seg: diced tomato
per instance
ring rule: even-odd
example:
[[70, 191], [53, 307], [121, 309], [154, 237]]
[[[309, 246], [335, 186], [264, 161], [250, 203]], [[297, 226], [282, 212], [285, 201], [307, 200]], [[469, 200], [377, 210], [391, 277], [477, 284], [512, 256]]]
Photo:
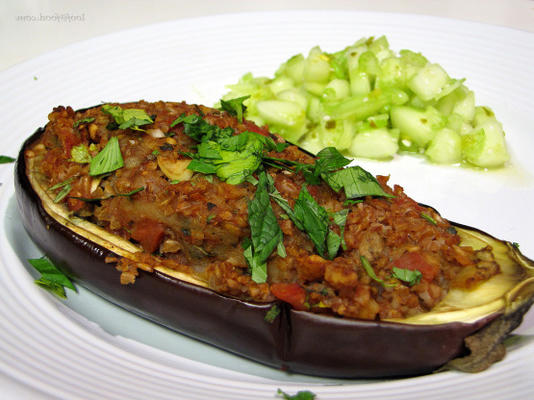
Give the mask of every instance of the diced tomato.
[[428, 263], [422, 254], [418, 252], [408, 252], [403, 255], [393, 262], [393, 265], [398, 268], [412, 270], [419, 270], [421, 273], [424, 280], [428, 281], [432, 281], [438, 273], [438, 268], [432, 264]]
[[290, 304], [297, 310], [302, 310], [306, 309], [305, 305], [306, 297], [306, 292], [301, 286], [296, 283], [275, 283], [270, 286], [271, 291], [273, 295], [277, 298]]
[[243, 123], [248, 131], [254, 132], [267, 137], [270, 137], [269, 130], [265, 127], [259, 127], [254, 123], [250, 121], [244, 119]]
[[131, 234], [132, 238], [139, 242], [145, 251], [152, 253], [158, 249], [163, 239], [164, 235], [165, 226], [161, 223], [148, 219], [142, 219], [135, 224]]

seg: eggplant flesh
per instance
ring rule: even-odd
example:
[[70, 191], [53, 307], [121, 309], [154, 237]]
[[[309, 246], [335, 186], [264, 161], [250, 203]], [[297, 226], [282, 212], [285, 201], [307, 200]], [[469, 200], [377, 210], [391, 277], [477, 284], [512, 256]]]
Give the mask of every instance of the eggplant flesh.
[[[449, 367], [469, 372], [480, 371], [504, 357], [503, 339], [519, 325], [534, 300], [534, 262], [524, 256], [511, 243], [499, 240], [476, 229], [452, 223], [461, 236], [463, 244], [479, 248], [490, 245], [502, 272], [470, 291], [453, 289], [432, 311], [401, 320], [377, 321], [352, 319], [294, 310], [285, 302], [253, 303], [222, 295], [207, 288], [205, 283], [192, 276], [158, 267], [152, 273], [141, 271], [134, 285], [121, 285], [118, 271], [105, 259], [119, 256], [135, 260], [139, 249], [131, 243], [109, 233], [93, 224], [69, 214], [65, 207], [55, 203], [40, 182], [39, 176], [33, 173], [32, 159], [24, 154], [45, 130], [41, 127], [24, 143], [18, 158], [15, 173], [15, 188], [18, 205], [23, 224], [32, 239], [57, 266], [81, 285], [121, 307], [178, 332], [261, 363], [290, 372], [337, 378], [371, 378], [418, 375]], [[267, 322], [264, 317], [275, 304], [281, 312], [272, 322]]]

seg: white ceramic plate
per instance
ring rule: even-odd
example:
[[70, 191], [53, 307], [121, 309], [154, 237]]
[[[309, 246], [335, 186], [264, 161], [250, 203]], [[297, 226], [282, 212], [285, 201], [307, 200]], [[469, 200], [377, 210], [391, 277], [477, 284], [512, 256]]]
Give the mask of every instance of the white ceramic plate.
[[[473, 23], [412, 15], [317, 11], [225, 15], [165, 23], [96, 38], [49, 53], [0, 74], [0, 119], [2, 147], [0, 153], [15, 156], [24, 138], [46, 123], [46, 116], [55, 105], [70, 105], [76, 109], [105, 101], [156, 100], [183, 100], [211, 105], [225, 92], [224, 85], [235, 82], [244, 72], [270, 75], [282, 61], [317, 44], [327, 51], [337, 50], [364, 36], [387, 34], [393, 50], [407, 48], [423, 52], [431, 61], [438, 62], [454, 77], [467, 77], [467, 85], [477, 93], [477, 103], [490, 105], [504, 124], [512, 158], [512, 166], [498, 172], [486, 173], [450, 167], [435, 167], [413, 158], [400, 158], [388, 163], [361, 161], [362, 165], [374, 173], [391, 174], [391, 183], [401, 184], [416, 200], [436, 206], [446, 218], [478, 227], [498, 237], [520, 243], [523, 253], [534, 257], [534, 241], [530, 240], [534, 217], [531, 207], [534, 200], [534, 134], [532, 61], [534, 57], [534, 36], [529, 33]], [[65, 399], [273, 399], [279, 387], [291, 393], [305, 389], [318, 393], [318, 399], [408, 399], [428, 397], [436, 399], [525, 399], [533, 395], [534, 343], [529, 335], [534, 333], [534, 319], [530, 313], [520, 330], [524, 337], [510, 346], [506, 359], [482, 373], [473, 375], [450, 372], [414, 378], [393, 380], [333, 380], [286, 374], [234, 356], [177, 334], [125, 312], [82, 289], [63, 303], [36, 287], [26, 259], [41, 256], [21, 227], [13, 192], [12, 165], [2, 165], [0, 195], [0, 372], [47, 395]]]

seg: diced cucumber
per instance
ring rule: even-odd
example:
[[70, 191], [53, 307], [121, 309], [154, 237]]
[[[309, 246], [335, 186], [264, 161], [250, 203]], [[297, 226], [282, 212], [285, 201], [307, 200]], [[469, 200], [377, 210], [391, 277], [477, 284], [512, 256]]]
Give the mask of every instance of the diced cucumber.
[[474, 93], [464, 85], [464, 79], [451, 79], [439, 64], [429, 62], [422, 54], [402, 49], [397, 56], [391, 49], [385, 37], [361, 39], [341, 50], [331, 53], [324, 53], [319, 46], [313, 47], [306, 56], [298, 54], [285, 61], [276, 72], [273, 79], [245, 74], [237, 84], [228, 86], [230, 92], [223, 96], [224, 100], [245, 96], [251, 96], [243, 102], [246, 107], [245, 117], [260, 125], [268, 124], [271, 129], [293, 142], [300, 139], [303, 146], [331, 145], [348, 152], [353, 141], [367, 143], [370, 131], [388, 132], [397, 142], [398, 151], [420, 153], [426, 152], [429, 160], [438, 163], [456, 163], [458, 159], [458, 138], [462, 138], [461, 153], [464, 161], [483, 166], [502, 165], [508, 157], [503, 139], [497, 133], [495, 116], [489, 107], [476, 107]]
[[318, 97], [312, 96], [310, 96], [307, 109], [306, 110], [306, 114], [309, 120], [316, 124], [318, 124], [322, 119], [324, 115], [323, 105], [322, 104]]
[[340, 100], [345, 98], [349, 96], [350, 92], [350, 88], [348, 80], [338, 79], [333, 79], [327, 84], [323, 93], [323, 97], [329, 100]]
[[361, 72], [365, 72], [369, 77], [372, 81], [377, 76], [380, 71], [380, 65], [376, 56], [372, 51], [366, 51], [360, 55], [358, 62], [358, 68]]
[[291, 142], [296, 142], [305, 132], [304, 130], [306, 117], [304, 109], [295, 102], [280, 100], [265, 100], [257, 103], [256, 105], [259, 116], [274, 130], [284, 135]]
[[473, 120], [473, 124], [476, 128], [477, 127], [481, 125], [488, 120], [495, 120], [495, 115], [491, 108], [483, 106], [477, 106], [479, 107], [475, 107], [475, 112]]
[[302, 86], [307, 92], [315, 96], [321, 96], [326, 86], [326, 84], [317, 82], [304, 82]]
[[290, 58], [286, 63], [282, 65], [280, 69], [278, 70], [277, 75], [285, 75], [292, 79], [295, 84], [299, 84], [302, 83], [303, 79], [305, 62], [305, 58], [301, 53]]
[[292, 79], [286, 76], [280, 76], [272, 81], [269, 85], [269, 87], [274, 95], [276, 96], [278, 93], [283, 91], [294, 87], [294, 83]]
[[371, 83], [368, 74], [360, 71], [353, 72], [349, 75], [350, 79], [350, 91], [353, 96], [364, 95], [370, 93], [371, 89]]
[[357, 133], [352, 141], [349, 151], [350, 155], [357, 157], [362, 157], [374, 159], [385, 159], [393, 157], [398, 152], [398, 144], [396, 139], [389, 133], [387, 129], [375, 129]]
[[404, 88], [406, 79], [403, 67], [400, 59], [394, 57], [390, 57], [382, 61], [380, 65], [380, 71], [376, 79], [376, 85], [381, 88], [388, 87], [399, 87]]
[[394, 55], [394, 54], [389, 48], [389, 44], [387, 39], [384, 35], [378, 38], [370, 41], [369, 40], [368, 49], [374, 53], [379, 61], [381, 61]]
[[306, 95], [300, 90], [295, 88], [291, 88], [278, 93], [277, 98], [279, 100], [289, 101], [297, 104], [304, 110], [308, 107], [308, 99]]
[[314, 47], [310, 52], [308, 57], [305, 62], [303, 72], [305, 81], [310, 82], [327, 83], [329, 79], [331, 69], [329, 61], [329, 57], [321, 51], [319, 47]]
[[408, 83], [408, 87], [419, 97], [424, 101], [428, 101], [438, 96], [446, 85], [449, 79], [447, 74], [439, 64], [428, 64], [422, 68], [412, 77]]
[[341, 151], [348, 149], [356, 132], [355, 124], [352, 120], [346, 119], [341, 121], [329, 120], [323, 121], [320, 128], [319, 133], [323, 147], [335, 147]]
[[501, 125], [496, 119], [487, 119], [486, 121], [478, 125], [471, 133], [467, 134], [462, 137], [462, 145], [463, 157], [469, 162], [474, 165], [485, 168], [492, 168], [499, 167], [505, 164], [509, 158], [504, 139], [504, 133]]
[[459, 89], [465, 93], [464, 98], [458, 101], [454, 106], [452, 112], [462, 116], [467, 123], [473, 121], [475, 114], [475, 96], [473, 92], [464, 87]]
[[407, 106], [397, 106], [391, 108], [391, 121], [393, 127], [399, 129], [402, 139], [406, 139], [421, 148], [425, 148], [433, 138], [437, 130], [444, 127], [445, 121], [439, 112], [430, 106], [425, 110], [420, 110]]
[[460, 162], [462, 158], [462, 138], [458, 133], [445, 127], [437, 132], [425, 152], [426, 155], [432, 162], [442, 164], [451, 164]]

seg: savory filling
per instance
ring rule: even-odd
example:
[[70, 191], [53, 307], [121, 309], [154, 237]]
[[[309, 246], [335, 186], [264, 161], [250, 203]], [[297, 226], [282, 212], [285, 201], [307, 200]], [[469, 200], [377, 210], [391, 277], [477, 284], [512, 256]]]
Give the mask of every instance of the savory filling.
[[403, 318], [431, 310], [452, 287], [470, 289], [500, 271], [489, 248], [477, 250], [460, 244], [460, 238], [453, 227], [432, 209], [420, 205], [405, 195], [401, 186], [390, 188], [384, 176], [374, 177], [357, 166], [347, 166], [348, 161], [333, 148], [325, 148], [315, 158], [250, 122], [241, 120], [240, 103], [224, 103], [225, 111], [181, 103], [141, 102], [118, 105], [106, 105], [76, 112], [69, 107], [58, 107], [51, 113], [44, 133], [25, 155], [34, 159], [32, 174], [37, 174], [55, 203], [64, 204], [70, 212], [138, 245], [144, 252], [135, 260], [119, 257], [108, 260], [118, 266], [123, 284], [133, 284], [140, 268], [148, 271], [160, 266], [194, 275], [215, 291], [243, 299], [264, 302], [278, 298], [298, 309], [369, 319]]

